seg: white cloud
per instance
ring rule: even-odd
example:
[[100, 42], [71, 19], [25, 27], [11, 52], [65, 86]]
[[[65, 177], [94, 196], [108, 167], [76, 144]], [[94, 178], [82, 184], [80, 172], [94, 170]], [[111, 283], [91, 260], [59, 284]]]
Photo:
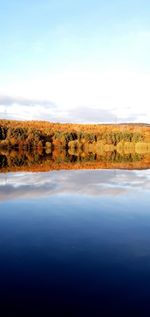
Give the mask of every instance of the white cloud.
[[45, 119], [53, 120], [54, 118], [54, 114], [56, 107], [54, 103], [49, 100], [35, 99], [31, 99], [19, 97], [14, 97], [10, 96], [0, 95], [0, 116], [4, 118], [21, 119], [27, 119], [31, 120], [36, 119]]
[[[7, 96], [8, 92], [10, 96], [17, 96], [19, 91], [20, 96], [25, 96], [15, 101], [17, 97], [6, 97], [5, 104], [0, 101], [0, 110], [1, 116], [7, 112], [7, 115], [14, 118], [16, 113], [18, 118], [45, 119], [57, 121], [67, 121], [70, 117], [72, 122], [76, 122], [80, 115], [83, 108], [87, 109], [81, 119], [82, 122], [92, 122], [98, 111], [104, 119], [103, 122], [107, 122], [107, 119], [111, 114], [112, 122], [116, 117], [118, 122], [124, 121], [143, 122], [150, 122], [150, 111], [149, 113], [150, 100], [149, 87], [150, 77], [150, 73], [140, 73], [126, 69], [113, 68], [104, 70], [97, 69], [97, 71], [76, 69], [76, 71], [73, 67], [61, 72], [54, 72], [46, 76], [42, 75], [38, 76], [34, 75], [27, 79], [13, 83], [7, 83], [7, 87], [1, 86], [0, 93]], [[106, 119], [103, 117], [106, 113]], [[56, 108], [52, 106], [57, 105]], [[9, 109], [11, 112], [9, 115]], [[98, 121], [96, 117], [96, 123]]]

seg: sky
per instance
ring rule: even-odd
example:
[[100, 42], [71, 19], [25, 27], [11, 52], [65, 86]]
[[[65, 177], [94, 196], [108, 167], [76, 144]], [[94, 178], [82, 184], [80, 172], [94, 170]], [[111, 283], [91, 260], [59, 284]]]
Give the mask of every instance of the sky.
[[18, 119], [25, 120], [46, 120], [58, 122], [98, 123], [105, 122], [145, 122], [150, 123], [150, 88], [150, 0], [91, 0], [78, 0], [74, 1], [68, 0], [0, 0], [0, 118]]

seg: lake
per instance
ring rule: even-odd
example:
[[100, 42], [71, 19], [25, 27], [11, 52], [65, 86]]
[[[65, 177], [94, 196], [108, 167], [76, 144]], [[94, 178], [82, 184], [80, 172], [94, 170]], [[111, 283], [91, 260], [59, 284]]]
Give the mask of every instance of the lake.
[[102, 170], [65, 170], [35, 173], [27, 172], [12, 172], [0, 174], [0, 294], [1, 308], [12, 313], [24, 313], [34, 316], [85, 316], [149, 316], [150, 300], [150, 170], [133, 170], [106, 169]]

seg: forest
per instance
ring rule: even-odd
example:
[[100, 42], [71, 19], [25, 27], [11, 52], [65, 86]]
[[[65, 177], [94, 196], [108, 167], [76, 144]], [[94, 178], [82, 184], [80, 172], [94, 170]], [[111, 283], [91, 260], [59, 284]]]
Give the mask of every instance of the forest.
[[53, 149], [58, 147], [62, 147], [64, 149], [70, 149], [71, 151], [82, 150], [92, 149], [92, 152], [95, 147], [108, 147], [113, 148], [120, 147], [126, 147], [130, 145], [130, 143], [135, 144], [141, 144], [147, 146], [150, 144], [150, 125], [144, 124], [71, 124], [53, 123], [42, 121], [26, 121], [4, 120], [0, 120], [0, 148], [14, 148], [30, 150], [32, 148], [45, 148]]

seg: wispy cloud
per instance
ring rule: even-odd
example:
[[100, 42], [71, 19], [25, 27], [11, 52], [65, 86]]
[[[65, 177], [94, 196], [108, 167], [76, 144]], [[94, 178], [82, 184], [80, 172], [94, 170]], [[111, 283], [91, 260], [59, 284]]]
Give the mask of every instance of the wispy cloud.
[[52, 107], [50, 108], [55, 108], [56, 106], [52, 101], [43, 99], [31, 99], [19, 97], [15, 97], [3, 95], [0, 95], [0, 105], [7, 106], [11, 106], [15, 104], [17, 105], [24, 106], [35, 107], [39, 105], [44, 107], [47, 108]]
[[99, 109], [95, 107], [79, 107], [72, 110], [68, 111], [68, 119], [71, 121], [81, 123], [86, 123], [91, 122], [95, 123], [104, 122], [113, 122], [115, 123], [117, 119], [116, 115], [114, 114], [112, 110], [100, 109]]
[[57, 112], [56, 108], [57, 108], [56, 104], [49, 100], [43, 99], [31, 99], [19, 97], [15, 97], [3, 95], [1, 95], [0, 98], [0, 117], [3, 118], [8, 119], [29, 120], [46, 120], [55, 121], [55, 113]]

